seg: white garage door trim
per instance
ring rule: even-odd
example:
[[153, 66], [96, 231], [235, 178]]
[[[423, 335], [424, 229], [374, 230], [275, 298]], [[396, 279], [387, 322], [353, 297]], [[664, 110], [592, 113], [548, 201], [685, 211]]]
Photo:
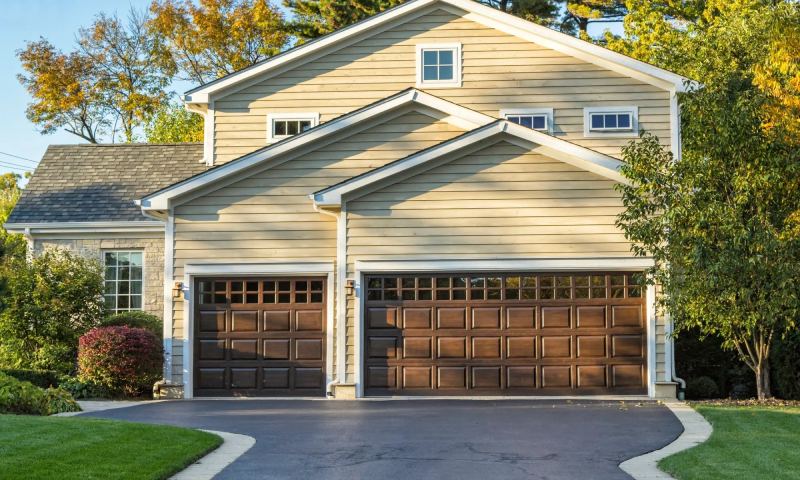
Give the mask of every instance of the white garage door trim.
[[[354, 306], [355, 368], [354, 382], [356, 387], [356, 394], [359, 398], [364, 396], [363, 371], [364, 346], [363, 327], [364, 298], [362, 286], [364, 275], [376, 273], [485, 271], [490, 272], [533, 271], [550, 271], [633, 270], [642, 270], [655, 265], [651, 258], [640, 257], [630, 258], [600, 257], [584, 258], [536, 258], [483, 260], [479, 259], [451, 260], [418, 260], [414, 259], [389, 261], [355, 260], [355, 292], [357, 299]], [[656, 378], [656, 328], [655, 287], [648, 286], [646, 304], [648, 347], [647, 357], [648, 373], [648, 397], [654, 397]]]
[[[188, 264], [184, 266], [183, 294], [184, 298], [183, 306], [184, 332], [182, 340], [183, 344], [183, 364], [182, 373], [184, 388], [184, 398], [189, 399], [194, 397], [193, 385], [194, 373], [194, 357], [193, 352], [194, 330], [194, 278], [202, 276], [217, 276], [221, 277], [244, 276], [325, 276], [327, 280], [327, 299], [334, 299], [334, 262], [319, 262], [297, 261], [296, 262], [262, 263]], [[334, 301], [328, 301], [326, 312], [326, 378], [326, 386], [333, 380], [333, 361]]]

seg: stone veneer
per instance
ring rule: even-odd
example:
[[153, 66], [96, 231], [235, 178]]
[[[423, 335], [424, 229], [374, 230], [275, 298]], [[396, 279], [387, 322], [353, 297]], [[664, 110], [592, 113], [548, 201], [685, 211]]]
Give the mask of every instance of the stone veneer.
[[144, 250], [144, 291], [143, 308], [145, 312], [155, 315], [159, 318], [163, 318], [164, 280], [164, 238], [116, 238], [112, 239], [34, 239], [34, 254], [38, 254], [48, 248], [64, 248], [89, 258], [93, 258], [103, 262], [102, 253], [106, 250]]

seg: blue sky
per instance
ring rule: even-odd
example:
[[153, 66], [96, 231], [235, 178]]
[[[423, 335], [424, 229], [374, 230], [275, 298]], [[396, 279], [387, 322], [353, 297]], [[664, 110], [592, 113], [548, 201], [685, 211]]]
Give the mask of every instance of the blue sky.
[[[151, 0], [4, 0], [0, 14], [0, 89], [3, 100], [0, 104], [0, 152], [21, 156], [35, 161], [39, 160], [49, 144], [82, 143], [81, 139], [64, 131], [49, 135], [41, 135], [25, 116], [25, 109], [30, 97], [15, 77], [22, 70], [14, 53], [29, 40], [35, 40], [42, 36], [48, 39], [57, 47], [66, 51], [72, 48], [75, 34], [80, 26], [88, 25], [95, 14], [101, 11], [125, 14], [132, 4], [135, 8], [146, 8]], [[10, 168], [9, 164], [32, 166], [31, 162], [0, 154], [0, 174], [10, 171], [21, 172], [20, 168]]]
[[[0, 15], [0, 88], [3, 100], [0, 105], [0, 173], [11, 171], [18, 173], [33, 169], [49, 144], [72, 144], [85, 142], [78, 137], [62, 131], [49, 135], [41, 135], [25, 115], [25, 109], [29, 99], [28, 94], [15, 77], [22, 71], [14, 52], [24, 46], [26, 41], [45, 37], [58, 48], [67, 51], [73, 48], [75, 34], [79, 27], [90, 24], [94, 15], [102, 11], [109, 13], [118, 12], [122, 17], [131, 8], [146, 9], [151, 0], [3, 0]], [[603, 24], [591, 28], [590, 34], [598, 34], [609, 27], [616, 31], [620, 29], [618, 25]], [[15, 155], [29, 160], [12, 157], [5, 154]], [[177, 90], [183, 90], [182, 84]]]

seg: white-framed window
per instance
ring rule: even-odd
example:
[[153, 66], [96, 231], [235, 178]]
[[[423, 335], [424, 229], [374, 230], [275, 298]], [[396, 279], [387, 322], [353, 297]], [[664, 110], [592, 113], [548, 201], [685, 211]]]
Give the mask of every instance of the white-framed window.
[[461, 43], [443, 43], [441, 44], [422, 44], [416, 46], [417, 69], [417, 86], [431, 88], [461, 86]]
[[144, 252], [134, 250], [114, 250], [103, 252], [103, 257], [105, 270], [104, 279], [105, 290], [104, 294], [105, 304], [108, 311], [115, 313], [124, 311], [143, 310], [144, 288]]
[[512, 109], [500, 111], [500, 117], [517, 124], [536, 130], [551, 134], [553, 130], [553, 108], [531, 108], [529, 109]]
[[638, 137], [638, 107], [634, 106], [627, 106], [621, 107], [615, 106], [611, 107], [588, 107], [584, 108], [584, 136], [589, 137]]
[[276, 113], [267, 115], [267, 141], [272, 142], [296, 135], [317, 126], [319, 122], [319, 113]]

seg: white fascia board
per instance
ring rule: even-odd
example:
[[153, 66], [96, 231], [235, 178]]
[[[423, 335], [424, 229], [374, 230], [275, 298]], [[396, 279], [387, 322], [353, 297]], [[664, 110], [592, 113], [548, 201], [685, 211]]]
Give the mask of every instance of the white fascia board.
[[187, 92], [183, 98], [184, 102], [194, 104], [204, 104], [210, 101], [211, 95], [280, 67], [308, 56], [320, 50], [331, 46], [410, 13], [438, 2], [455, 7], [467, 12], [467, 18], [541, 45], [655, 85], [654, 80], [662, 82], [656, 86], [681, 92], [686, 90], [686, 83], [689, 79], [660, 68], [579, 39], [480, 4], [471, 0], [412, 0], [406, 3], [316, 41], [301, 46], [256, 65]]
[[194, 276], [217, 275], [271, 275], [290, 274], [294, 275], [309, 274], [322, 274], [334, 272], [334, 262], [310, 260], [312, 261], [298, 260], [294, 261], [267, 262], [255, 263], [220, 263], [186, 264], [184, 268], [184, 274]]
[[11, 233], [31, 234], [44, 233], [117, 233], [140, 232], [164, 232], [164, 223], [157, 221], [126, 221], [114, 222], [108, 221], [106, 222], [52, 222], [30, 223], [5, 223], [4, 228]]
[[381, 272], [449, 272], [474, 271], [499, 272], [544, 271], [579, 271], [602, 270], [616, 271], [633, 270], [643, 270], [654, 265], [653, 259], [649, 257], [584, 257], [562, 258], [518, 258], [496, 259], [418, 260], [413, 259], [403, 260], [376, 261], [370, 260], [355, 260], [355, 269], [364, 273]]
[[260, 150], [198, 175], [138, 201], [143, 211], [154, 210], [169, 210], [170, 200], [222, 179], [239, 173], [263, 162], [301, 147], [312, 144], [328, 136], [402, 106], [414, 103], [437, 110], [466, 122], [473, 128], [489, 123], [495, 119], [486, 115], [415, 89], [409, 89], [401, 93], [351, 114], [327, 122], [306, 132]]
[[554, 158], [620, 183], [628, 183], [627, 179], [619, 172], [622, 162], [612, 157], [606, 155], [535, 130], [530, 129], [504, 120], [500, 120], [483, 127], [427, 150], [379, 168], [340, 184], [309, 195], [317, 208], [328, 208], [341, 206], [345, 196], [373, 184], [463, 148], [504, 132], [526, 141], [539, 145], [552, 151], [546, 154]]
[[503, 132], [502, 122], [499, 121], [441, 145], [371, 171], [367, 174], [356, 177], [337, 186], [309, 195], [317, 207], [328, 208], [342, 205], [343, 196], [390, 177], [475, 143]]

